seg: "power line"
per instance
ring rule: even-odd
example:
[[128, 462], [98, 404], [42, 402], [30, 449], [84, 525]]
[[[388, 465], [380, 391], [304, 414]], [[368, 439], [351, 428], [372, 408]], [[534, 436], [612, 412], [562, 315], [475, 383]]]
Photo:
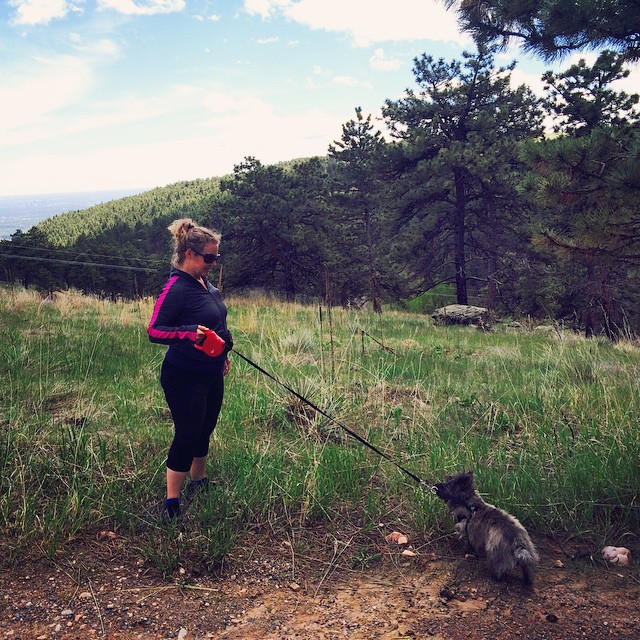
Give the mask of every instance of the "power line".
[[[13, 249], [24, 249], [30, 251], [42, 251], [60, 255], [72, 255], [76, 256], [85, 255], [111, 259], [116, 258], [120, 258], [128, 260], [133, 260], [151, 265], [157, 265], [159, 267], [167, 263], [163, 260], [151, 260], [143, 258], [139, 258], [134, 256], [119, 256], [111, 254], [99, 254], [88, 251], [73, 251], [61, 249], [38, 247], [34, 246], [7, 244], [0, 243], [0, 255], [2, 255], [2, 249], [6, 248]], [[6, 253], [3, 255], [9, 255], [22, 258], [24, 256], [14, 253]]]
[[[76, 266], [85, 266], [102, 267], [112, 269], [116, 269], [152, 273], [157, 273], [160, 271], [160, 267], [154, 269], [150, 268], [129, 266], [125, 265], [119, 265], [103, 263], [79, 261], [65, 260], [60, 259], [31, 256], [21, 256], [14, 254], [5, 253], [4, 256], [14, 258], [18, 260], [27, 260], [54, 263], [71, 265]], [[0, 256], [3, 256], [2, 252], [0, 252]]]

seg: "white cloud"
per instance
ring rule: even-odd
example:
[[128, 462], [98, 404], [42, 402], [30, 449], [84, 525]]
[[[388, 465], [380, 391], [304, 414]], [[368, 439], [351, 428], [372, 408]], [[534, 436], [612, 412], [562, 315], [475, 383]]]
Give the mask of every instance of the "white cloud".
[[17, 10], [15, 17], [11, 20], [11, 24], [18, 25], [27, 25], [31, 26], [41, 24], [46, 24], [55, 19], [62, 19], [70, 12], [80, 10], [78, 3], [70, 0], [9, 0], [9, 5]]
[[4, 144], [22, 141], [23, 136], [29, 137], [29, 129], [47, 124], [53, 113], [80, 100], [93, 84], [94, 76], [90, 66], [81, 58], [70, 56], [57, 56], [45, 59], [35, 59], [15, 70], [13, 74], [0, 75], [0, 102], [3, 106], [3, 116], [0, 120], [0, 137]]
[[88, 185], [95, 189], [154, 187], [179, 181], [226, 175], [246, 156], [254, 156], [266, 165], [291, 159], [326, 154], [329, 142], [339, 137], [342, 124], [341, 120], [319, 109], [312, 109], [293, 116], [277, 114], [269, 104], [256, 100], [228, 97], [226, 114], [211, 120], [206, 128], [178, 138], [149, 143], [116, 144], [78, 154], [66, 154], [62, 151], [51, 154], [33, 154], [9, 161], [0, 160], [0, 193], [42, 193], [86, 190]]
[[98, 9], [104, 10], [111, 9], [124, 14], [131, 15], [148, 15], [165, 14], [179, 12], [184, 10], [186, 6], [186, 0], [98, 0]]
[[[192, 85], [175, 85], [162, 88], [155, 95], [144, 97], [127, 95], [88, 103], [84, 100], [97, 84], [97, 75], [87, 58], [60, 56], [52, 59], [35, 60], [11, 76], [0, 75], [0, 101], [3, 105], [3, 117], [0, 121], [0, 138], [5, 146], [23, 145], [87, 133], [93, 134], [110, 127], [117, 132], [117, 127], [137, 122], [148, 122], [160, 117], [170, 117], [174, 114], [183, 114], [201, 100], [202, 90]], [[87, 142], [92, 139], [86, 135]]]
[[365, 81], [361, 81], [354, 78], [350, 76], [337, 76], [332, 79], [332, 84], [336, 86], [347, 88], [362, 87], [362, 88], [371, 89], [371, 84]]
[[354, 78], [350, 76], [335, 76], [332, 81], [334, 85], [345, 87], [353, 87], [359, 85], [358, 81]]
[[295, 21], [308, 26], [313, 29], [350, 33], [357, 46], [367, 46], [376, 42], [427, 39], [441, 41], [450, 41], [467, 44], [471, 42], [470, 38], [459, 30], [455, 12], [446, 10], [443, 4], [437, 0], [394, 0], [392, 7], [384, 3], [367, 0], [285, 0], [245, 0], [245, 10], [251, 14], [257, 14], [265, 18], [280, 12]]
[[120, 47], [113, 40], [105, 39], [99, 39], [85, 44], [79, 36], [72, 34], [71, 38], [74, 48], [80, 52], [99, 59], [104, 62], [107, 59], [117, 59], [120, 55]]
[[[249, 114], [252, 111], [263, 111], [263, 103], [255, 98], [252, 102], [246, 99], [238, 98], [226, 93], [217, 91], [213, 91], [206, 94], [202, 100], [203, 106], [209, 111], [216, 114], [220, 114], [232, 112]], [[219, 121], [209, 121], [212, 123]]]
[[374, 54], [370, 57], [370, 65], [374, 70], [381, 71], [394, 71], [398, 69], [402, 66], [402, 62], [397, 59], [390, 59], [386, 57], [384, 50], [379, 48], [375, 50]]
[[511, 73], [511, 87], [514, 88], [524, 85], [528, 86], [536, 96], [541, 97], [545, 95], [544, 88], [545, 83], [541, 79], [543, 73], [527, 73], [516, 67]]
[[244, 0], [244, 9], [251, 15], [258, 15], [264, 18], [268, 18], [275, 11], [279, 8], [285, 7], [291, 4], [290, 0]]

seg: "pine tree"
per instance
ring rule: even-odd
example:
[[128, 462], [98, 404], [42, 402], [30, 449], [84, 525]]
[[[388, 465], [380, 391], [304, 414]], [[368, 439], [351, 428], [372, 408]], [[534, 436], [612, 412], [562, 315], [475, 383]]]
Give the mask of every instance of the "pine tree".
[[545, 73], [549, 95], [546, 106], [557, 119], [556, 130], [562, 135], [526, 148], [526, 158], [539, 171], [531, 186], [541, 204], [555, 206], [555, 215], [551, 222], [535, 236], [534, 242], [582, 271], [584, 299], [582, 314], [585, 334], [592, 337], [600, 326], [611, 338], [619, 335], [624, 320], [622, 302], [628, 297], [627, 274], [629, 269], [640, 263], [640, 210], [638, 203], [640, 180], [638, 161], [640, 150], [640, 116], [634, 108], [639, 96], [613, 92], [609, 85], [626, 74], [619, 54], [604, 50], [591, 68], [582, 60], [561, 74]]
[[[480, 46], [476, 54], [464, 53], [462, 61], [447, 62], [425, 54], [415, 60], [414, 75], [419, 88], [418, 92], [408, 89], [405, 99], [387, 102], [383, 113], [397, 142], [390, 155], [397, 173], [397, 228], [408, 230], [415, 242], [414, 250], [419, 251], [423, 285], [428, 288], [448, 279], [455, 282], [457, 303], [467, 304], [470, 275], [467, 271], [472, 258], [482, 258], [490, 264], [498, 256], [508, 230], [523, 222], [518, 217], [526, 208], [519, 205], [515, 185], [519, 168], [515, 151], [518, 141], [541, 134], [541, 114], [535, 98], [525, 86], [513, 89], [510, 84], [510, 73], [514, 65], [496, 69], [493, 49]], [[489, 269], [484, 281], [493, 277]], [[476, 267], [473, 276], [478, 277]]]
[[358, 243], [366, 248], [366, 269], [369, 277], [370, 293], [374, 311], [378, 313], [382, 313], [382, 300], [376, 260], [380, 220], [381, 189], [376, 167], [382, 155], [382, 149], [385, 144], [381, 132], [374, 130], [370, 114], [365, 119], [359, 106], [356, 110], [356, 120], [352, 119], [342, 126], [342, 138], [329, 146], [329, 155], [337, 161], [340, 167], [340, 172], [338, 177], [340, 208], [346, 218], [356, 218], [360, 228], [362, 241]]
[[444, 0], [447, 6], [455, 8], [459, 15], [462, 27], [471, 33], [478, 42], [500, 42], [504, 47], [512, 40], [522, 41], [524, 49], [551, 60], [573, 50], [609, 48], [622, 53], [627, 60], [636, 60], [640, 58], [640, 6], [637, 0], [543, 0], [536, 2], [528, 0]]

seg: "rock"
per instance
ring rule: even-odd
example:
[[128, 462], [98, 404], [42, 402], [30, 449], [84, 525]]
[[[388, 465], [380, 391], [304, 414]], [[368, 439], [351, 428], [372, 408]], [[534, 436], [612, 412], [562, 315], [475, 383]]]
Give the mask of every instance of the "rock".
[[455, 304], [445, 306], [435, 310], [431, 315], [434, 321], [438, 325], [470, 325], [474, 324], [484, 328], [489, 328], [488, 317], [488, 309], [470, 305], [461, 305]]
[[535, 326], [535, 331], [539, 333], [552, 333], [556, 330], [553, 326], [545, 325], [540, 325], [536, 327]]
[[613, 564], [618, 564], [622, 566], [628, 566], [630, 559], [630, 550], [624, 547], [618, 547], [608, 546], [603, 548], [601, 554], [604, 559]]
[[400, 545], [408, 544], [409, 540], [406, 535], [397, 531], [395, 531], [385, 536], [386, 542], [394, 542]]

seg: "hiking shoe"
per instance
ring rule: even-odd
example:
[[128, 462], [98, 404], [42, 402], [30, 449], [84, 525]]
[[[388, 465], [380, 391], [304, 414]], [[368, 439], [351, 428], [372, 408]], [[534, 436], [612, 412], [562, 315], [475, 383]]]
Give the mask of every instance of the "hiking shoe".
[[185, 500], [188, 502], [193, 500], [197, 495], [208, 492], [209, 482], [208, 476], [201, 479], [196, 481], [190, 481], [187, 485], [184, 491]]
[[176, 525], [180, 523], [182, 519], [181, 516], [180, 503], [176, 501], [169, 504], [165, 501], [161, 516], [163, 524], [168, 525]]

